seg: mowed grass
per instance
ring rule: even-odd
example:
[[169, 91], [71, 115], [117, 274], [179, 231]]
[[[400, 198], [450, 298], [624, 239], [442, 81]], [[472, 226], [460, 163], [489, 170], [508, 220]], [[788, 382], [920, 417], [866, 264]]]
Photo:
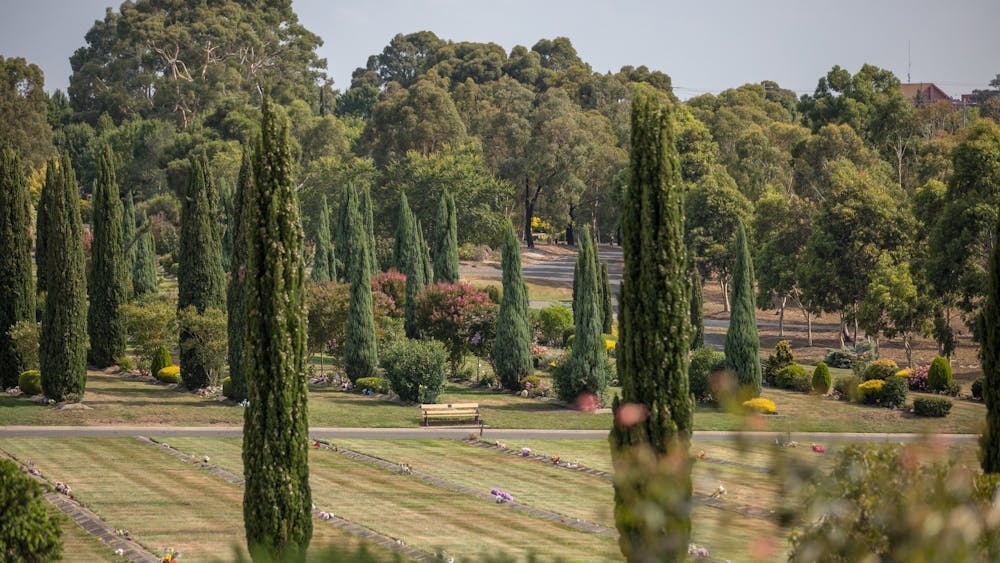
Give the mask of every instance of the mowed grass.
[[[246, 555], [242, 508], [243, 489], [179, 460], [155, 447], [151, 447], [131, 438], [75, 438], [71, 440], [50, 438], [12, 438], [0, 440], [0, 448], [22, 460], [32, 459], [48, 480], [66, 482], [73, 490], [75, 497], [113, 527], [128, 529], [134, 540], [156, 555], [163, 547], [170, 546], [183, 553], [185, 558], [193, 561], [232, 560], [237, 551]], [[360, 544], [353, 536], [321, 521], [314, 521], [313, 547], [320, 548], [332, 545], [352, 547]], [[74, 534], [74, 544], [86, 547], [86, 540]], [[78, 557], [67, 552], [63, 557], [68, 560], [92, 560]], [[388, 553], [381, 553], [381, 559], [388, 559]]]
[[63, 545], [62, 559], [69, 561], [105, 561], [115, 563], [126, 563], [128, 559], [115, 554], [112, 548], [105, 544], [101, 543], [99, 539], [89, 534], [75, 522], [65, 515], [52, 505], [46, 502], [46, 509], [50, 516], [56, 520], [62, 533], [60, 539]]
[[[502, 553], [522, 559], [533, 553], [549, 558], [561, 558], [573, 561], [600, 561], [621, 559], [615, 537], [584, 532], [532, 516], [503, 505], [427, 483], [416, 478], [351, 459], [337, 452], [315, 449], [310, 454], [310, 476], [314, 503], [319, 507], [354, 522], [403, 541], [408, 545], [429, 552], [442, 552], [458, 558], [474, 558], [481, 555]], [[171, 438], [170, 445], [189, 452], [213, 451], [212, 462], [235, 472], [241, 472], [242, 464], [239, 439]], [[444, 475], [453, 476], [463, 471], [464, 454], [438, 458]], [[493, 486], [489, 473], [480, 473], [478, 483], [466, 482], [481, 489], [487, 494]], [[497, 457], [497, 462], [502, 465], [518, 460]]]

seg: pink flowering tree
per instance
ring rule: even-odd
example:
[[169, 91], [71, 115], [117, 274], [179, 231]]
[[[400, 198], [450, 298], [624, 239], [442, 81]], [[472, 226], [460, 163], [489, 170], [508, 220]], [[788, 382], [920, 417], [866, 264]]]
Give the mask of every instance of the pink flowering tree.
[[374, 309], [376, 316], [380, 314], [389, 316], [393, 318], [402, 318], [406, 304], [406, 276], [393, 268], [386, 272], [381, 272], [373, 276], [371, 281], [373, 297]]
[[449, 351], [449, 360], [452, 377], [456, 375], [464, 354], [474, 348], [481, 348], [495, 332], [497, 305], [490, 300], [487, 293], [464, 282], [459, 282], [454, 284], [442, 283], [428, 285], [416, 296], [415, 313], [415, 325], [420, 336], [441, 341]]

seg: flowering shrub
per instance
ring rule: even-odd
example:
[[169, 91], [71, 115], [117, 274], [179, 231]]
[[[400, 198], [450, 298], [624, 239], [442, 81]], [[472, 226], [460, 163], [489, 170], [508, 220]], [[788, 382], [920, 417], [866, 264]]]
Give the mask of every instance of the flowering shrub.
[[744, 409], [749, 412], [754, 412], [764, 414], [774, 414], [776, 411], [776, 405], [772, 400], [760, 397], [751, 399], [742, 403]]
[[871, 379], [859, 384], [856, 389], [858, 394], [858, 402], [866, 404], [877, 404], [883, 388], [885, 384], [885, 380], [879, 379]]
[[156, 374], [156, 378], [160, 381], [166, 383], [176, 383], [174, 384], [181, 383], [180, 366], [172, 365], [160, 369]]
[[374, 311], [389, 317], [402, 318], [406, 304], [406, 276], [392, 268], [388, 271], [379, 273], [373, 276], [371, 281]]
[[495, 334], [496, 317], [498, 309], [497, 305], [491, 301], [486, 293], [464, 282], [454, 284], [440, 283], [427, 286], [416, 296], [414, 324], [419, 335], [441, 341], [448, 348], [452, 375], [456, 375], [463, 356], [470, 347], [472, 339], [478, 332], [483, 339]]
[[873, 361], [864, 369], [862, 379], [865, 380], [886, 379], [891, 376], [895, 375], [899, 368], [895, 361], [888, 359], [879, 359]]
[[894, 408], [902, 406], [906, 398], [907, 380], [893, 375], [884, 380], [880, 379], [874, 379], [863, 382], [857, 386], [856, 401], [865, 404], [876, 404], [888, 408]]
[[921, 365], [909, 371], [911, 371], [907, 376], [909, 390], [914, 391], [929, 391], [928, 375], [929, 373], [929, 365]]
[[530, 354], [532, 359], [533, 365], [537, 368], [541, 367], [543, 359], [548, 351], [548, 348], [540, 344], [536, 343], [532, 343], [530, 347]]

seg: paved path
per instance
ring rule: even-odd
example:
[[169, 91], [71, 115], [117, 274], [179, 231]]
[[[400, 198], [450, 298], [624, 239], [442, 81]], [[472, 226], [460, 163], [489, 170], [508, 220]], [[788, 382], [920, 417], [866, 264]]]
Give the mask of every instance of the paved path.
[[[18, 437], [91, 437], [114, 436], [194, 437], [238, 437], [242, 435], [242, 426], [226, 426], [181, 427], [176, 426], [2, 426], [0, 430], [0, 439]], [[696, 431], [693, 439], [705, 441], [733, 441], [740, 439], [768, 442], [793, 440], [799, 442], [908, 442], [931, 440], [952, 444], [975, 443], [979, 435], [970, 434], [862, 433], [808, 432], [764, 432]], [[310, 437], [337, 439], [467, 439], [473, 434], [480, 438], [479, 426], [453, 426], [449, 427], [385, 428], [334, 428], [314, 427], [309, 430]], [[486, 426], [481, 437], [486, 440], [547, 439], [607, 439], [608, 430], [492, 429]]]

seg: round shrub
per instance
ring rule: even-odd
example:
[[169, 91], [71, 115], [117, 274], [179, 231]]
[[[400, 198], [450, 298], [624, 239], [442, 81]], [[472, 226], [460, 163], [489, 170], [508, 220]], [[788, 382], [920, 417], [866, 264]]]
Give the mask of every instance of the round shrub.
[[542, 308], [539, 312], [538, 316], [539, 328], [542, 338], [547, 345], [556, 345], [559, 341], [563, 339], [563, 334], [566, 329], [573, 327], [573, 319], [572, 312], [567, 307], [560, 305], [553, 305]]
[[952, 381], [952, 371], [950, 363], [947, 358], [940, 356], [936, 356], [931, 364], [928, 373], [928, 385], [931, 391], [947, 391]]
[[160, 346], [155, 353], [151, 361], [150, 372], [156, 377], [163, 368], [173, 365], [169, 350], [164, 346]]
[[411, 402], [432, 403], [436, 401], [444, 382], [447, 368], [448, 353], [442, 342], [404, 339], [386, 351], [382, 358], [382, 364], [392, 389], [404, 401]]
[[540, 376], [533, 374], [527, 376], [522, 379], [521, 384], [521, 389], [527, 389], [538, 388], [541, 384], [542, 381]]
[[569, 347], [572, 341], [572, 337], [574, 336], [575, 330], [575, 326], [570, 326], [563, 331], [562, 336], [562, 343], [563, 347]]
[[979, 399], [983, 399], [983, 388], [985, 383], [985, 379], [983, 376], [979, 376], [973, 383], [971, 387], [971, 391], [973, 398]]
[[914, 415], [926, 417], [944, 417], [948, 415], [953, 404], [950, 399], [943, 397], [919, 397], [914, 400]]
[[58, 521], [51, 517], [40, 485], [14, 463], [0, 458], [0, 507], [3, 507], [3, 517], [0, 521], [0, 559], [7, 561], [36, 562], [59, 560], [62, 554], [61, 530]]
[[177, 384], [181, 383], [180, 366], [170, 365], [159, 370], [156, 374], [156, 379], [162, 382]]
[[18, 382], [18, 385], [22, 393], [29, 395], [41, 395], [42, 391], [40, 373], [38, 370], [28, 370], [20, 374]]
[[725, 358], [724, 354], [709, 347], [697, 348], [692, 352], [689, 367], [689, 388], [696, 401], [713, 402], [718, 398], [714, 396], [711, 387], [711, 375], [723, 368]]
[[776, 411], [776, 405], [772, 400], [761, 397], [757, 397], [743, 402], [742, 405], [747, 412], [754, 412], [762, 414], [774, 414]]
[[786, 366], [794, 364], [794, 358], [790, 341], [786, 340], [782, 340], [776, 344], [774, 354], [770, 355], [763, 363], [762, 375], [763, 381], [774, 386], [774, 378], [779, 370]]
[[921, 365], [909, 371], [908, 379], [909, 389], [912, 391], [929, 391], [928, 375], [929, 369], [929, 365]]
[[879, 400], [880, 405], [887, 408], [898, 408], [903, 406], [906, 399], [908, 388], [908, 383], [906, 378], [893, 375], [886, 379]]
[[389, 392], [389, 383], [385, 378], [379, 377], [363, 377], [357, 379], [354, 385], [356, 389], [365, 390], [370, 390], [372, 393], [385, 394]]
[[883, 388], [885, 384], [885, 380], [879, 379], [870, 379], [857, 385], [857, 402], [865, 404], [878, 404]]
[[833, 388], [835, 392], [839, 395], [842, 400], [854, 400], [857, 394], [857, 387], [860, 382], [856, 376], [844, 376], [843, 377], [839, 377], [834, 381]]
[[222, 395], [225, 397], [231, 397], [232, 393], [232, 384], [231, 377], [228, 376], [223, 379], [222, 386]]
[[778, 388], [802, 392], [809, 392], [812, 387], [812, 382], [810, 374], [801, 366], [797, 364], [789, 364], [776, 371], [773, 377], [773, 385]]
[[811, 382], [813, 391], [819, 394], [826, 394], [830, 389], [832, 382], [832, 377], [828, 367], [824, 362], [819, 362], [814, 369]]
[[884, 380], [894, 375], [899, 371], [899, 367], [895, 361], [888, 359], [879, 359], [873, 361], [864, 369], [862, 377], [864, 381], [879, 379]]

